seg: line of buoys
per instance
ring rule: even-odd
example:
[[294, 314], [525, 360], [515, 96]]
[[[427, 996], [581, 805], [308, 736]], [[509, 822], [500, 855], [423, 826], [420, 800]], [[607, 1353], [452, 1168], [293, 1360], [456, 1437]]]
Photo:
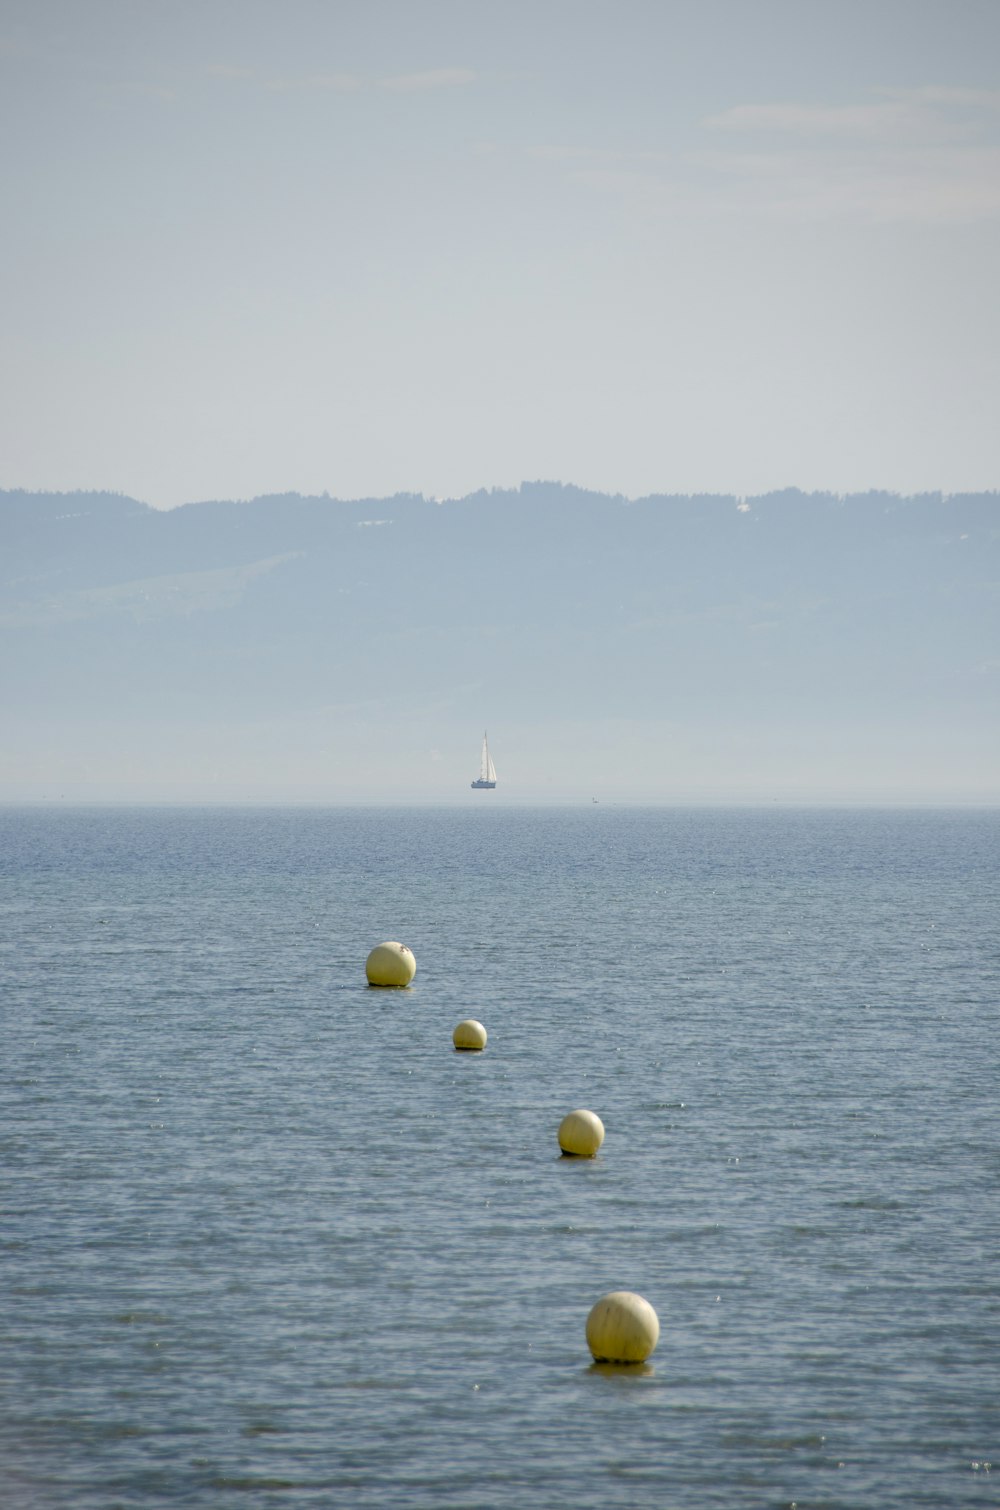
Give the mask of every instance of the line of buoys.
[[[632, 1365], [645, 1363], [657, 1345], [660, 1328], [656, 1310], [641, 1296], [628, 1290], [607, 1293], [592, 1308], [586, 1321], [586, 1341], [596, 1364]], [[369, 985], [380, 987], [407, 987], [416, 973], [416, 959], [408, 947], [396, 941], [387, 941], [371, 949], [366, 962], [366, 974]], [[558, 1142], [563, 1155], [582, 1158], [593, 1158], [601, 1147], [605, 1134], [603, 1122], [593, 1111], [581, 1108], [566, 1114], [558, 1128]], [[452, 1037], [455, 1051], [480, 1051], [485, 1048], [488, 1035], [482, 1023], [474, 1019], [466, 1019], [456, 1025]]]

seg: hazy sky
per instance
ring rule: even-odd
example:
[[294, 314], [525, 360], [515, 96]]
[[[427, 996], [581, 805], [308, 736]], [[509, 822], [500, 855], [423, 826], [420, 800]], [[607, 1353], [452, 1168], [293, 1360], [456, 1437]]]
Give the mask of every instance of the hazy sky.
[[0, 0], [3, 196], [0, 487], [120, 489], [157, 505], [290, 489], [354, 497], [410, 490], [441, 496], [546, 476], [622, 493], [778, 488], [981, 490], [999, 483], [1000, 5], [994, 0], [530, 0]]

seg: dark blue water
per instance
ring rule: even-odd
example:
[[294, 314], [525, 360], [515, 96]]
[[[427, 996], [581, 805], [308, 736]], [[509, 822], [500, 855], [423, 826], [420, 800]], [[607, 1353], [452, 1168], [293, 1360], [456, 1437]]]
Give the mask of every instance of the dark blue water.
[[[997, 1070], [1000, 814], [996, 813], [474, 809], [470, 811], [0, 810], [0, 987], [4, 1028], [0, 1104], [0, 1503], [8, 1510], [168, 1506], [659, 1507], [950, 1507], [1000, 1504], [1000, 1124]], [[593, 1367], [583, 1333], [590, 1305], [618, 1287], [642, 1292], [661, 1316], [661, 1343], [645, 1370]], [[411, 945], [419, 971], [407, 992], [371, 991], [363, 978], [367, 950], [388, 937]], [[555, 1129], [577, 1105], [597, 1111], [608, 1132], [596, 1161], [560, 1159]], [[472, 1015], [490, 1031], [484, 1055], [453, 1053], [451, 1029]]]

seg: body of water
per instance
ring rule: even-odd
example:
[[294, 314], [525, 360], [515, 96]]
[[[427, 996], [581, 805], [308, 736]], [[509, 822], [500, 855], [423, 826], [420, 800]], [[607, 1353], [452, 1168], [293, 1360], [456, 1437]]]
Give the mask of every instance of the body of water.
[[[0, 1379], [0, 1503], [8, 1510], [112, 1510], [116, 1507], [559, 1507], [646, 1510], [968, 1507], [1000, 1504], [1000, 1128], [997, 1036], [1000, 813], [500, 808], [487, 796], [473, 808], [430, 810], [5, 810], [0, 813]], [[660, 1314], [661, 1343], [644, 1369], [593, 1366], [583, 1334], [589, 1307], [610, 1289], [638, 1290]], [[364, 958], [384, 938], [408, 943], [419, 967], [408, 991], [368, 989]], [[555, 1130], [576, 1106], [599, 1113], [607, 1138], [594, 1161], [560, 1158]], [[489, 1029], [484, 1054], [453, 1053], [452, 1027], [472, 1015]]]

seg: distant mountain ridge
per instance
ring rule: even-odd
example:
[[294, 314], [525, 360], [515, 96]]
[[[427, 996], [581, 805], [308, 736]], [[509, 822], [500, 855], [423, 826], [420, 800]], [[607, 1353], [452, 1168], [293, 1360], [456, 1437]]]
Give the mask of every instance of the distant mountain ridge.
[[978, 742], [995, 730], [1000, 580], [1000, 495], [804, 494], [791, 489], [758, 497], [660, 496], [631, 500], [538, 481], [440, 502], [412, 494], [349, 501], [293, 494], [190, 504], [165, 512], [112, 493], [0, 493], [0, 624], [4, 704], [29, 747], [35, 718], [66, 741], [82, 722], [113, 742], [119, 724], [138, 743], [145, 720], [176, 729], [319, 717], [327, 732], [350, 721], [355, 741], [366, 718], [379, 752], [386, 731], [438, 709], [435, 726], [480, 729], [487, 716], [514, 725], [666, 719], [675, 727], [864, 726], [900, 720], [909, 729], [946, 720]]

